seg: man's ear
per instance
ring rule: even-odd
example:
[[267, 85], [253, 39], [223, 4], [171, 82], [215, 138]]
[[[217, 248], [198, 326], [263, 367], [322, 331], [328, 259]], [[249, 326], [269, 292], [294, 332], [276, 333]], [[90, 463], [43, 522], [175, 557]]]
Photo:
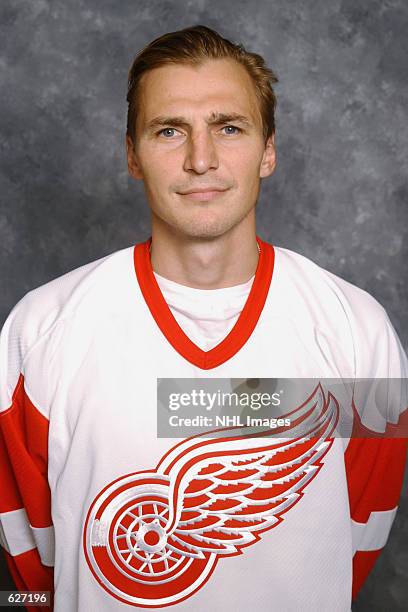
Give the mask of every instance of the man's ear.
[[267, 139], [265, 146], [265, 150], [262, 159], [260, 169], [260, 178], [268, 177], [272, 174], [275, 168], [276, 163], [276, 159], [275, 142], [274, 133]]
[[143, 174], [136, 155], [134, 144], [130, 136], [127, 133], [126, 137], [127, 159], [128, 165], [128, 169], [129, 173], [133, 178], [138, 179], [143, 179]]

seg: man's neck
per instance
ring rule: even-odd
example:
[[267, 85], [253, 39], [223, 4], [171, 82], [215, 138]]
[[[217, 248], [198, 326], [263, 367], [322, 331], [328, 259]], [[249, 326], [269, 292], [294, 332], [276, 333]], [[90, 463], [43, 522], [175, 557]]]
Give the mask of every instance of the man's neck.
[[165, 278], [187, 286], [204, 289], [213, 289], [227, 287], [245, 283], [255, 274], [259, 257], [259, 246], [256, 239], [256, 232], [232, 232], [210, 240], [196, 239], [189, 237], [183, 238], [167, 233], [152, 231], [151, 256], [152, 269], [158, 274]]

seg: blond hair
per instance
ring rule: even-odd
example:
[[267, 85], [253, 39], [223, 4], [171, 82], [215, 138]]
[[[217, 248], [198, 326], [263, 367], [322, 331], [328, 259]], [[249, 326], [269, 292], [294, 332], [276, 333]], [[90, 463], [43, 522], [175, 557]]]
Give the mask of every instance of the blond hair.
[[136, 134], [136, 121], [140, 91], [139, 85], [141, 78], [146, 72], [165, 65], [180, 63], [195, 65], [199, 64], [207, 60], [228, 58], [236, 60], [246, 69], [254, 85], [263, 127], [263, 135], [265, 143], [269, 136], [275, 133], [275, 111], [277, 102], [273, 88], [273, 84], [278, 82], [278, 78], [272, 70], [266, 66], [265, 61], [259, 54], [249, 52], [240, 44], [235, 44], [223, 37], [214, 30], [202, 25], [196, 25], [178, 31], [167, 33], [155, 39], [142, 49], [135, 58], [129, 70], [127, 100], [128, 104], [127, 123], [127, 133], [134, 143]]

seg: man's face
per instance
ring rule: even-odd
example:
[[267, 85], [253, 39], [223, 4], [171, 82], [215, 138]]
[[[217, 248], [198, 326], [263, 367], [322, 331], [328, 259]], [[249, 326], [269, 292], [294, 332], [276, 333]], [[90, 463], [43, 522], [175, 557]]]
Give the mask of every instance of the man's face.
[[[136, 127], [136, 141], [134, 149], [131, 140], [127, 137], [129, 173], [135, 178], [143, 180], [147, 198], [154, 216], [184, 236], [208, 238], [222, 235], [241, 222], [255, 208], [260, 186], [260, 178], [272, 174], [276, 162], [273, 137], [264, 145], [261, 118], [253, 83], [243, 67], [232, 59], [209, 60], [197, 67], [181, 64], [164, 66], [150, 71], [143, 76], [140, 85], [141, 94]], [[186, 193], [192, 190], [211, 189], [210, 193]]]

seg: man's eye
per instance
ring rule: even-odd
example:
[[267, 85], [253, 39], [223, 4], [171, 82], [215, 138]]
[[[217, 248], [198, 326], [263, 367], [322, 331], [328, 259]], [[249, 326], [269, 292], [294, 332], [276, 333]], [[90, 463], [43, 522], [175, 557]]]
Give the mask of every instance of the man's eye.
[[[160, 130], [157, 134], [162, 135], [169, 139], [170, 138], [178, 131], [174, 128], [167, 127], [169, 128], [164, 128]], [[226, 130], [227, 130], [227, 134], [230, 135], [234, 135], [243, 131], [241, 129], [237, 127], [232, 125], [227, 125], [229, 126], [225, 126], [221, 129]]]
[[[225, 126], [221, 129], [226, 130], [228, 130], [226, 134], [233, 135], [242, 131], [241, 129], [237, 127], [232, 125], [227, 125], [229, 126]], [[232, 130], [234, 131], [231, 131]]]
[[[164, 128], [158, 132], [159, 135], [163, 134], [166, 137], [171, 137], [176, 130], [174, 129], [176, 128]], [[170, 131], [170, 135], [169, 133]]]

